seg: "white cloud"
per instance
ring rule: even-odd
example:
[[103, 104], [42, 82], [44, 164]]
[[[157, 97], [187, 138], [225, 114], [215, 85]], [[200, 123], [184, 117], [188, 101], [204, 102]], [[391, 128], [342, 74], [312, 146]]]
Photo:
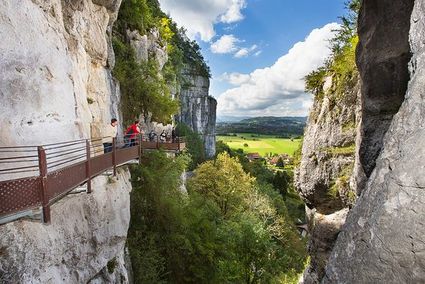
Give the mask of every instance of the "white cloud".
[[249, 54], [257, 49], [257, 45], [254, 45], [249, 48], [243, 48], [239, 49], [235, 54], [234, 57], [238, 58], [247, 57]]
[[237, 39], [234, 35], [224, 35], [219, 39], [211, 44], [211, 50], [213, 53], [226, 54], [235, 52], [238, 49], [236, 45], [241, 40]]
[[235, 53], [234, 57], [239, 58], [245, 57], [248, 56], [249, 52], [250, 51], [246, 48], [243, 48], [241, 49]]
[[262, 51], [260, 50], [256, 52], [255, 51], [254, 56], [256, 56], [256, 57], [262, 54]]
[[242, 10], [246, 7], [246, 0], [195, 0], [159, 0], [162, 8], [166, 13], [169, 13], [176, 22], [187, 29], [189, 37], [194, 38], [198, 35], [204, 41], [210, 41], [215, 35], [214, 24], [219, 22], [229, 24], [241, 21], [243, 18]]
[[228, 24], [236, 22], [241, 20], [244, 18], [241, 12], [242, 9], [246, 7], [246, 3], [245, 0], [234, 0], [236, 1], [232, 1], [232, 4], [224, 15], [221, 15], [220, 19], [222, 23], [228, 23]]
[[246, 83], [250, 80], [250, 75], [246, 74], [236, 73], [224, 73], [220, 78], [220, 80], [224, 80], [230, 83], [231, 84], [237, 86]]
[[237, 87], [230, 89], [221, 94], [218, 99], [218, 115], [306, 115], [312, 100], [310, 95], [304, 93], [304, 77], [313, 70], [321, 66], [330, 55], [329, 40], [333, 37], [335, 30], [339, 28], [339, 24], [333, 23], [320, 28], [313, 30], [304, 41], [296, 43], [289, 51], [289, 52], [278, 59], [272, 66], [256, 70], [249, 74], [239, 74], [231, 79], [231, 74], [227, 76], [229, 82], [238, 82], [234, 78], [243, 78], [243, 80], [239, 80]]

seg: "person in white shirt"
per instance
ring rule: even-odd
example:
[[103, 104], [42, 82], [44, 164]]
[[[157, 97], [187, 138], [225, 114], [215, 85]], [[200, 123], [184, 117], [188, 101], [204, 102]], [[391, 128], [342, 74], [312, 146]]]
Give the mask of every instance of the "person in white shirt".
[[113, 138], [116, 138], [117, 134], [117, 127], [118, 123], [117, 119], [113, 118], [112, 120], [111, 118], [111, 123], [107, 126], [104, 133], [104, 138], [103, 136], [102, 141], [104, 148], [104, 152], [105, 154], [112, 151], [112, 142]]

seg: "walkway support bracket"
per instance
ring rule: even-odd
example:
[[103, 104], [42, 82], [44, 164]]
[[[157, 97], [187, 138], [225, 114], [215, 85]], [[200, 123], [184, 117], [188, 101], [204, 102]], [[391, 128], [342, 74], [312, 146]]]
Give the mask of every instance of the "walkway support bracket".
[[116, 157], [116, 150], [117, 146], [116, 144], [116, 140], [115, 136], [112, 140], [112, 155], [113, 171], [113, 176], [116, 176], [117, 172]]
[[90, 161], [91, 157], [90, 148], [90, 142], [87, 138], [86, 143], [86, 168], [87, 186], [87, 192], [88, 194], [91, 193], [91, 168]]

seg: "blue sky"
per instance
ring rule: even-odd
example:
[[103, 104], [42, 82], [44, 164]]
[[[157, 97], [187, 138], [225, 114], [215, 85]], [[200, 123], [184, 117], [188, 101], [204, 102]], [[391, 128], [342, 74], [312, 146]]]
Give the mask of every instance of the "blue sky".
[[218, 115], [252, 116], [263, 115], [285, 116], [290, 115], [307, 115], [312, 100], [311, 95], [303, 93], [302, 77], [322, 64], [329, 55], [328, 42], [337, 26], [327, 24], [340, 22], [338, 17], [344, 14], [344, 0], [298, 0], [294, 1], [280, 0], [160, 0], [162, 8], [171, 15], [176, 22], [186, 28], [190, 36], [198, 41], [209, 64], [213, 75], [210, 94], [218, 99]]

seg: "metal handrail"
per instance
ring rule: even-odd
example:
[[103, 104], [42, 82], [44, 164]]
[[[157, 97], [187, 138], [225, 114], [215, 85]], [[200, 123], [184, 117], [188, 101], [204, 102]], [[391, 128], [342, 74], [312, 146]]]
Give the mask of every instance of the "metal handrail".
[[[111, 153], [103, 153], [102, 149], [104, 145], [97, 142], [104, 138], [91, 139], [48, 144], [47, 146], [38, 146], [36, 150], [23, 150], [31, 146], [3, 147], [7, 153], [14, 153], [19, 150], [26, 154], [37, 150], [38, 155], [29, 155], [5, 157], [0, 158], [0, 164], [21, 163], [29, 163], [18, 167], [0, 169], [0, 175], [10, 177], [20, 173], [33, 173], [29, 176], [0, 181], [0, 217], [29, 210], [36, 206], [42, 206], [42, 220], [45, 224], [50, 222], [50, 205], [79, 185], [87, 183], [87, 193], [91, 193], [91, 179], [112, 167], [115, 176], [117, 166], [124, 164], [135, 159], [140, 159], [144, 150], [165, 149], [178, 152], [184, 148], [184, 139], [179, 137], [171, 141], [160, 141], [158, 135], [153, 143], [144, 139], [146, 136], [138, 134], [135, 140], [136, 145], [132, 146], [122, 137], [113, 138], [112, 143]], [[82, 144], [84, 140], [85, 146], [75, 146]], [[37, 171], [40, 176], [35, 176]]]

